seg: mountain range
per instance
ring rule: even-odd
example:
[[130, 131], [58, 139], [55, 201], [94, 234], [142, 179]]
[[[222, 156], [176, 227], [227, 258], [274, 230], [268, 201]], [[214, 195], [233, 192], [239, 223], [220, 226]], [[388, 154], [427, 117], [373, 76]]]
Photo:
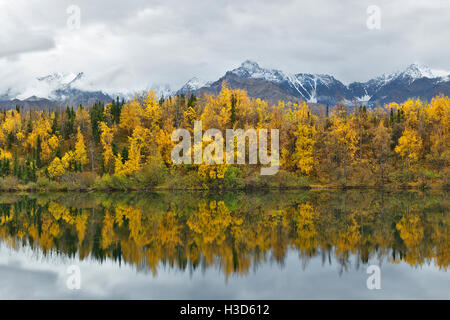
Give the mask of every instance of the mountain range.
[[13, 89], [9, 89], [5, 92], [0, 92], [0, 107], [5, 108], [13, 108], [17, 106], [22, 106], [25, 108], [37, 107], [42, 108], [54, 107], [64, 105], [71, 106], [82, 105], [90, 105], [98, 101], [105, 102], [110, 102], [112, 98], [107, 94], [100, 91], [88, 91], [80, 88], [79, 83], [84, 79], [84, 72], [76, 74], [64, 74], [56, 73], [41, 77], [36, 78], [28, 87], [18, 92]]
[[[328, 104], [332, 105], [343, 101], [347, 104], [352, 104], [354, 100], [362, 104], [373, 105], [391, 102], [402, 102], [411, 97], [417, 97], [428, 100], [441, 93], [450, 95], [450, 72], [431, 69], [425, 66], [415, 63], [410, 65], [404, 70], [380, 76], [365, 82], [353, 82], [347, 85], [330, 75], [324, 74], [315, 74], [303, 73], [291, 74], [278, 70], [261, 68], [256, 62], [245, 61], [241, 66], [228, 72], [217, 81], [204, 84], [195, 88], [191, 86], [191, 91], [200, 94], [206, 93], [215, 94], [219, 92], [223, 81], [233, 89], [238, 88], [247, 90], [249, 96], [263, 98], [272, 102], [279, 100], [294, 101], [303, 100], [309, 103]], [[203, 83], [197, 79], [195, 83]]]
[[[223, 81], [232, 89], [245, 89], [250, 97], [259, 98], [274, 102], [279, 100], [292, 101], [303, 100], [312, 104], [327, 104], [332, 105], [342, 101], [347, 104], [359, 103], [369, 105], [383, 104], [390, 102], [402, 102], [409, 98], [416, 97], [427, 100], [441, 93], [450, 96], [450, 72], [431, 69], [417, 63], [411, 64], [404, 70], [380, 76], [365, 82], [353, 82], [347, 85], [331, 75], [323, 74], [295, 73], [289, 73], [279, 70], [262, 68], [255, 62], [247, 60], [238, 67], [225, 73], [225, 75], [215, 81], [207, 81], [194, 77], [179, 89], [174, 91], [167, 85], [160, 86], [155, 88], [158, 94], [165, 97], [177, 94], [187, 94], [194, 93], [198, 96], [205, 94], [219, 94]], [[62, 105], [88, 105], [99, 101], [105, 103], [111, 101], [116, 94], [110, 94], [100, 91], [83, 90], [81, 84], [84, 78], [84, 72], [74, 74], [53, 74], [37, 78], [31, 88], [26, 88], [21, 92], [14, 92], [10, 89], [0, 93], [0, 108], [10, 108], [20, 105], [26, 108], [35, 107], [41, 108]], [[118, 95], [122, 97], [128, 97], [133, 96], [132, 92]]]

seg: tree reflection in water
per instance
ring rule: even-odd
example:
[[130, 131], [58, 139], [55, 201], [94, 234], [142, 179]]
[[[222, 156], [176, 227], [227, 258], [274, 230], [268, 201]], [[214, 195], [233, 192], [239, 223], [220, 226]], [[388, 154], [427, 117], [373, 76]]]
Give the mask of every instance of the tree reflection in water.
[[273, 260], [282, 265], [289, 249], [297, 251], [304, 267], [313, 256], [321, 256], [325, 264], [334, 255], [344, 273], [350, 265], [349, 257], [356, 255], [357, 267], [373, 258], [394, 263], [404, 261], [413, 266], [431, 263], [446, 271], [450, 260], [448, 191], [388, 193], [352, 190], [348, 191], [323, 191], [209, 194], [201, 193], [173, 193], [167, 192], [143, 194], [101, 193], [79, 194], [4, 194], [0, 196], [0, 240], [15, 249], [26, 245], [47, 255], [51, 253], [84, 259], [88, 257], [93, 258], [100, 263], [108, 258], [152, 271], [155, 276], [161, 264], [178, 269], [218, 266], [226, 276], [233, 274], [244, 275], [262, 263]]

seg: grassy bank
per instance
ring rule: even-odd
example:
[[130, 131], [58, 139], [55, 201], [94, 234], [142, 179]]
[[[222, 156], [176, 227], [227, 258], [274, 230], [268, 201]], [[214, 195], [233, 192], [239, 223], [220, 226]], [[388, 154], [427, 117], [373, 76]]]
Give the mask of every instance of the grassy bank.
[[175, 169], [171, 170], [159, 165], [145, 166], [141, 171], [129, 176], [104, 174], [102, 177], [94, 172], [78, 172], [65, 174], [56, 180], [41, 175], [34, 181], [25, 182], [13, 176], [0, 177], [0, 191], [6, 192], [25, 191], [31, 192], [60, 191], [116, 191], [139, 190], [241, 190], [294, 189], [362, 189], [366, 188], [375, 189], [450, 189], [450, 186], [446, 177], [432, 175], [410, 174], [407, 179], [395, 180], [399, 173], [391, 174], [392, 179], [381, 183], [376, 179], [354, 180], [320, 181], [292, 172], [281, 170], [276, 174], [271, 176], [261, 176], [259, 170], [245, 168], [229, 167], [222, 176], [205, 175], [199, 175], [197, 170], [191, 168]]

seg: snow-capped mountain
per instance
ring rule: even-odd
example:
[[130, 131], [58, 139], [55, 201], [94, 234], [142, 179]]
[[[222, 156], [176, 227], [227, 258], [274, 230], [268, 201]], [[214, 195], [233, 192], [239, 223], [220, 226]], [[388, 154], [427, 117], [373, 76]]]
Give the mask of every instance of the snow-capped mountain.
[[364, 101], [374, 104], [377, 102], [381, 104], [393, 101], [397, 102], [401, 102], [411, 97], [418, 97], [429, 100], [435, 95], [440, 93], [449, 94], [450, 77], [450, 72], [439, 70], [433, 70], [426, 66], [417, 63], [413, 63], [404, 70], [395, 72], [390, 74], [384, 74], [381, 76], [363, 83], [356, 82], [349, 84], [350, 94], [354, 97], [360, 97], [364, 95], [366, 99]]
[[[33, 79], [30, 83], [24, 84], [23, 88], [9, 89], [0, 93], [0, 107], [4, 107], [8, 108], [17, 106], [45, 108], [43, 107], [67, 106], [90, 105], [97, 102], [109, 103], [113, 98], [118, 97], [126, 101], [133, 98], [138, 91], [126, 90], [119, 92], [109, 92], [91, 89], [96, 87], [92, 81], [87, 79], [83, 72], [77, 73], [54, 73]], [[168, 84], [157, 84], [153, 85], [147, 85], [144, 91], [147, 92], [151, 89], [155, 90], [157, 96], [166, 98], [175, 94]]]
[[174, 91], [171, 88], [169, 84], [154, 84], [156, 85], [151, 85], [149, 89], [145, 91], [150, 91], [148, 90], [153, 89], [158, 97], [162, 97], [166, 98], [174, 95]]
[[31, 96], [41, 97], [47, 99], [60, 100], [61, 91], [69, 89], [76, 86], [77, 82], [79, 83], [83, 77], [83, 73], [71, 74], [55, 73], [48, 75], [34, 79], [34, 81], [28, 84], [25, 89], [14, 96], [13, 98], [22, 99], [26, 99]]
[[250, 96], [262, 98], [275, 101], [284, 95], [283, 100], [297, 100], [301, 99], [310, 103], [335, 104], [341, 101], [350, 104], [355, 100], [360, 103], [372, 105], [395, 101], [400, 103], [410, 97], [418, 97], [429, 100], [438, 93], [450, 94], [450, 72], [439, 70], [433, 70], [425, 66], [415, 63], [408, 66], [405, 70], [383, 75], [365, 82], [354, 82], [346, 85], [330, 75], [301, 73], [294, 74], [284, 72], [280, 70], [262, 68], [255, 62], [247, 60], [237, 68], [227, 72], [222, 78], [199, 89], [191, 89], [191, 91], [214, 93], [220, 92], [220, 86], [223, 80], [232, 87], [248, 90]]
[[[169, 85], [149, 85], [147, 91], [152, 87], [159, 97], [167, 97], [179, 94], [195, 93], [200, 96], [205, 93], [216, 94], [220, 92], [224, 80], [230, 88], [245, 89], [250, 97], [260, 98], [273, 102], [280, 100], [291, 101], [303, 100], [310, 103], [327, 104], [331, 105], [341, 102], [352, 104], [354, 100], [362, 104], [372, 105], [393, 102], [402, 102], [411, 97], [417, 97], [428, 100], [441, 93], [450, 96], [450, 72], [441, 70], [434, 70], [417, 63], [412, 64], [403, 70], [379, 76], [364, 82], [354, 82], [347, 85], [330, 75], [322, 74], [298, 73], [288, 73], [280, 70], [263, 68], [255, 62], [247, 60], [238, 67], [229, 71], [222, 77], [215, 81], [205, 81], [196, 77], [191, 79], [177, 91], [172, 91]], [[92, 81], [88, 81], [84, 72], [67, 74], [55, 73], [34, 79], [31, 83], [27, 83], [23, 88], [9, 88], [0, 92], [0, 107], [14, 107], [19, 104], [29, 108], [35, 106], [42, 107], [88, 105], [100, 101], [106, 103], [111, 101], [113, 97], [118, 96], [127, 100], [134, 96], [134, 92], [126, 91], [119, 93], [107, 93], [100, 91], [92, 91], [97, 86]]]
[[248, 78], [264, 80], [274, 83], [291, 95], [301, 98], [306, 101], [312, 103], [317, 103], [319, 99], [320, 101], [326, 100], [328, 95], [334, 91], [344, 89], [345, 87], [342, 83], [330, 75], [301, 73], [297, 74], [290, 74], [279, 70], [262, 68], [255, 62], [247, 60], [239, 67], [230, 72], [242, 78]]
[[289, 76], [283, 72], [279, 70], [262, 68], [255, 62], [247, 60], [241, 64], [241, 66], [231, 71], [231, 73], [235, 74], [240, 77], [245, 78], [262, 79], [273, 82], [280, 83], [286, 81]]
[[423, 78], [427, 78], [431, 79], [438, 78], [444, 78], [449, 76], [450, 72], [441, 70], [433, 70], [426, 66], [421, 65], [417, 63], [412, 63], [405, 71], [395, 73], [391, 76], [394, 78], [401, 78], [406, 79], [411, 82]]
[[185, 95], [189, 92], [194, 92], [203, 87], [211, 86], [212, 82], [203, 80], [197, 77], [193, 77], [184, 85], [177, 91], [177, 94], [185, 94]]
[[[415, 81], [423, 78], [445, 80], [450, 74], [450, 72], [439, 70], [433, 70], [426, 66], [421, 65], [417, 63], [415, 63], [408, 66], [405, 70], [396, 72], [389, 74], [383, 74], [382, 76], [372, 79], [365, 83], [362, 83], [367, 91], [374, 93], [383, 87], [395, 81], [403, 81], [409, 85]], [[350, 84], [351, 85], [358, 84], [357, 82]]]
[[41, 107], [52, 107], [58, 105], [68, 105], [75, 106], [80, 104], [87, 105], [94, 103], [98, 101], [105, 102], [110, 102], [111, 98], [106, 94], [100, 91], [91, 91], [82, 89], [86, 86], [84, 72], [73, 74], [55, 73], [41, 77], [36, 78], [23, 89], [15, 91], [11, 89], [6, 92], [0, 100], [3, 107], [9, 107], [19, 105], [26, 107], [36, 106]]

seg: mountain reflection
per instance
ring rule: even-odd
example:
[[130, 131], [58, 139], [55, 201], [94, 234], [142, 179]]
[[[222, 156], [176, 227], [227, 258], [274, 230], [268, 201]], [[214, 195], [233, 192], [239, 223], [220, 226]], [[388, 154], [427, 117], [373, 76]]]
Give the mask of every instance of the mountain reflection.
[[107, 258], [151, 271], [156, 275], [159, 267], [163, 265], [178, 269], [218, 266], [225, 275], [238, 274], [244, 275], [266, 261], [275, 261], [282, 265], [288, 250], [296, 250], [304, 266], [313, 256], [322, 256], [324, 263], [333, 256], [341, 265], [341, 269], [346, 271], [350, 257], [356, 256], [360, 265], [372, 258], [393, 263], [404, 261], [413, 266], [431, 263], [446, 271], [450, 260], [448, 191], [386, 193], [365, 191], [331, 191], [207, 194], [201, 193], [97, 194], [0, 194], [0, 241], [15, 249], [27, 246], [46, 255], [51, 253], [84, 259], [91, 258], [100, 263]]

